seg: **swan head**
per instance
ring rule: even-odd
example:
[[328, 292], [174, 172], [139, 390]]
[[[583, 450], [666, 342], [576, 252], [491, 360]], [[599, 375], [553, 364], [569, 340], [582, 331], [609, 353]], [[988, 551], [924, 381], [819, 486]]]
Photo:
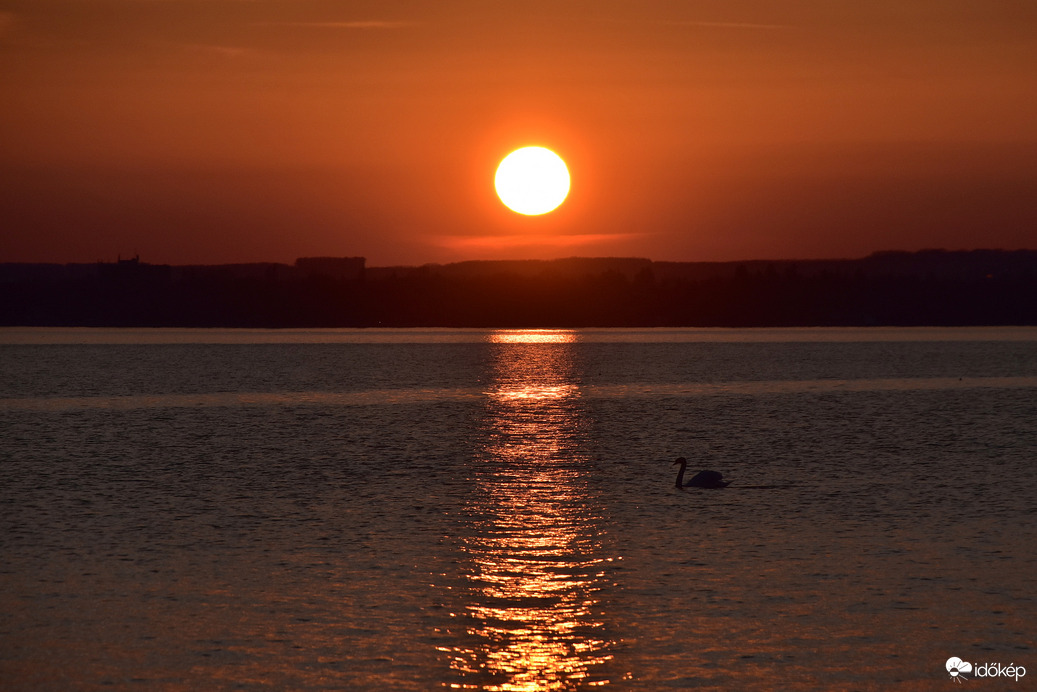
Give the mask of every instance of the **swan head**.
[[678, 458], [672, 462], [674, 465], [679, 464], [687, 464], [687, 460], [683, 457]]

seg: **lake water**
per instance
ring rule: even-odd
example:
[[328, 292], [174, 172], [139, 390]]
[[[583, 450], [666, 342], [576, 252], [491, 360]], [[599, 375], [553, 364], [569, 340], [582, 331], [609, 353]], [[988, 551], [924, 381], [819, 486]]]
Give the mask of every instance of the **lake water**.
[[[459, 331], [0, 330], [0, 687], [11, 690], [355, 689], [372, 690], [952, 689], [947, 658], [959, 657], [975, 666], [964, 678], [977, 689], [1032, 689], [1037, 663], [1037, 329], [938, 329]], [[734, 481], [724, 490], [676, 489], [673, 460], [681, 455]], [[990, 677], [991, 663], [1027, 669], [1023, 678]]]

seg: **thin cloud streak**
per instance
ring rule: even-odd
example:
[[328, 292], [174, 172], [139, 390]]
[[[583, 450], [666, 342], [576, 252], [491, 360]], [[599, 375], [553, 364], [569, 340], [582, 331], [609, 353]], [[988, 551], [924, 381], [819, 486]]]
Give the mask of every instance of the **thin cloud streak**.
[[[704, 21], [696, 20], [660, 20], [644, 19], [633, 23], [644, 25], [699, 28], [776, 31], [790, 30], [799, 28], [793, 25], [743, 22]], [[610, 24], [621, 24], [630, 25], [630, 21], [604, 19], [597, 21]]]
[[233, 59], [248, 55], [253, 55], [258, 52], [251, 49], [234, 46], [211, 45], [195, 44], [181, 44], [180, 47], [185, 51], [192, 54], [201, 55], [219, 56], [224, 58]]
[[666, 21], [661, 23], [673, 26], [681, 26], [711, 28], [734, 29], [761, 30], [786, 30], [796, 28], [790, 25], [770, 24], [727, 22], [687, 21]]
[[256, 23], [257, 26], [276, 26], [325, 29], [370, 30], [390, 30], [408, 28], [418, 25], [414, 22], [371, 20], [360, 20], [356, 21], [335, 21], [313, 22], [266, 22]]
[[441, 236], [435, 244], [450, 249], [508, 249], [533, 246], [568, 247], [576, 247], [611, 242], [622, 242], [642, 237], [645, 234], [635, 233], [621, 233], [617, 234], [582, 234], [560, 235], [521, 235], [499, 236]]

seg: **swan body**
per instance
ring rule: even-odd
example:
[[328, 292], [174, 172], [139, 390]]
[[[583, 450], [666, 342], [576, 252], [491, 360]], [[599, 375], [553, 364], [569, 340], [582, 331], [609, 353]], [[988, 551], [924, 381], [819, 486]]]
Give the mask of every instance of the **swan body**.
[[689, 487], [710, 488], [723, 488], [729, 485], [732, 481], [724, 481], [723, 476], [720, 472], [709, 470], [698, 471], [686, 484], [683, 479], [687, 468], [687, 461], [684, 457], [680, 457], [672, 463], [680, 465], [675, 484], [677, 488]]

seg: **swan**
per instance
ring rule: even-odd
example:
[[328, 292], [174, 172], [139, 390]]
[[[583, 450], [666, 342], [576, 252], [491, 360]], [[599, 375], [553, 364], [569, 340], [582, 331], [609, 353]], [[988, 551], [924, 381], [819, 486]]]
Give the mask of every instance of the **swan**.
[[687, 461], [684, 457], [680, 457], [672, 463], [681, 465], [676, 478], [675, 487], [679, 488], [688, 487], [713, 488], [723, 488], [729, 485], [732, 481], [724, 481], [721, 473], [716, 471], [708, 470], [704, 470], [697, 473], [686, 483], [682, 482], [687, 466]]

